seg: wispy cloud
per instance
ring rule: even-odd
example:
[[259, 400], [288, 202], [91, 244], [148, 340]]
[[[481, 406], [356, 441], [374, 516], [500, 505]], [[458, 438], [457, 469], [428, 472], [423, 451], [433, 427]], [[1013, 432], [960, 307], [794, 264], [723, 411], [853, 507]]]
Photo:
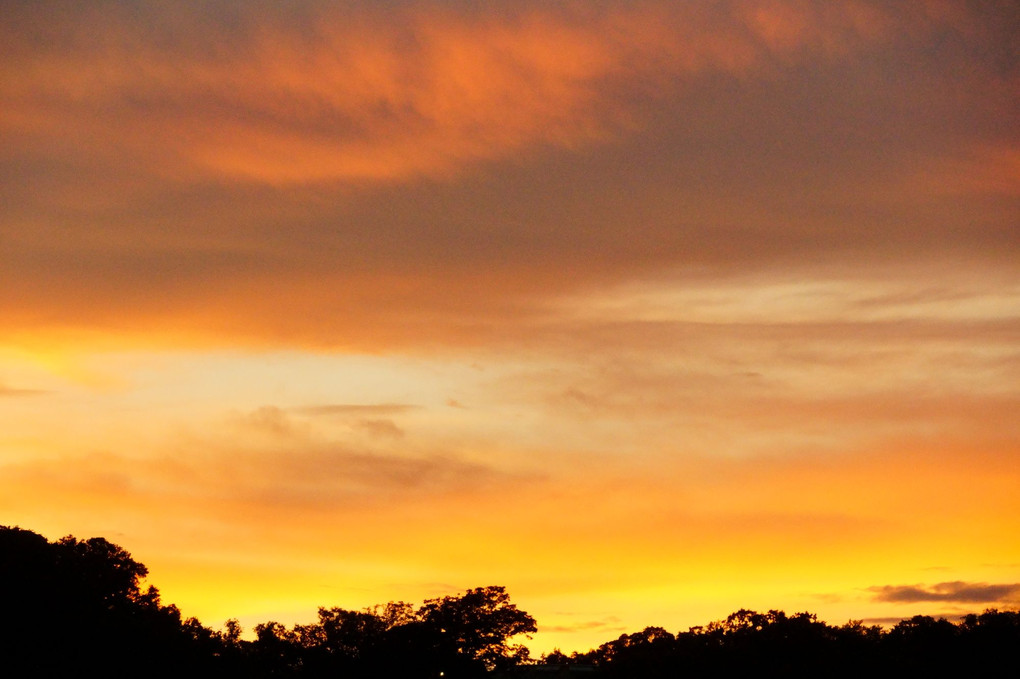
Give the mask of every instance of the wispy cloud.
[[15, 397], [36, 396], [48, 393], [46, 390], [19, 388], [8, 387], [0, 384], [0, 397]]
[[327, 404], [289, 408], [288, 412], [301, 415], [328, 417], [377, 417], [403, 414], [417, 410], [419, 406], [408, 404], [382, 403], [384, 404]]
[[611, 616], [603, 620], [593, 620], [581, 621], [569, 624], [551, 625], [540, 625], [540, 632], [551, 633], [601, 632], [610, 633], [621, 631], [626, 628], [617, 617]]
[[303, 509], [329, 511], [457, 492], [475, 493], [498, 482], [520, 481], [490, 467], [449, 456], [436, 455], [412, 457], [360, 451], [333, 446], [261, 450], [223, 449], [208, 444], [200, 454], [135, 458], [109, 453], [99, 453], [73, 458], [28, 461], [2, 465], [6, 485], [17, 484], [23, 489], [44, 487], [61, 492], [68, 501], [97, 504], [115, 503], [144, 512], [155, 502], [187, 502], [198, 515], [216, 506], [258, 506], [260, 512], [274, 508], [287, 512]]
[[974, 582], [952, 581], [926, 586], [922, 585], [878, 586], [869, 589], [877, 601], [896, 603], [940, 602], [1001, 604], [1013, 604], [1020, 600], [1020, 583], [993, 584]]

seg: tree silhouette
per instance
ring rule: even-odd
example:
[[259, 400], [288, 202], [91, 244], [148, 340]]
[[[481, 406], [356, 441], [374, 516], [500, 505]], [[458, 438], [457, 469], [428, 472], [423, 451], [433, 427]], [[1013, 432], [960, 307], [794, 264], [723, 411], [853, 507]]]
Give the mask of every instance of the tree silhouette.
[[[360, 611], [321, 607], [316, 622], [290, 627], [271, 621], [254, 626], [254, 640], [245, 639], [237, 620], [228, 620], [223, 631], [214, 632], [193, 618], [183, 620], [176, 606], [162, 604], [157, 588], [143, 585], [148, 570], [124, 549], [100, 537], [81, 540], [68, 536], [52, 543], [32, 531], [0, 526], [0, 677], [53, 677], [94, 675], [115, 679], [130, 677], [205, 677], [258, 679], [263, 677], [453, 679], [536, 674], [548, 677], [550, 668], [528, 668], [528, 650], [514, 639], [537, 631], [534, 618], [512, 604], [503, 586], [470, 589], [460, 595], [426, 600], [420, 607], [397, 601]], [[758, 677], [946, 676], [989, 677], [1016, 670], [1016, 649], [1020, 647], [1020, 611], [989, 610], [964, 617], [958, 624], [924, 615], [902, 620], [888, 631], [853, 620], [838, 628], [822, 623], [812, 614], [740, 609], [723, 620], [675, 634], [654, 626], [611, 640], [586, 653], [552, 652], [544, 659], [564, 672], [594, 673], [607, 678], [752, 675]]]
[[416, 614], [424, 626], [435, 635], [443, 656], [456, 664], [459, 669], [470, 673], [479, 666], [487, 670], [506, 667], [528, 660], [527, 647], [508, 643], [512, 637], [534, 633], [537, 628], [535, 619], [512, 604], [503, 586], [470, 589], [462, 596], [427, 600]]
[[52, 543], [39, 535], [18, 528], [0, 527], [0, 654], [11, 676], [54, 676], [96, 670], [108, 677], [135, 676], [171, 676], [200, 663], [201, 648], [196, 642], [200, 625], [195, 621], [184, 623], [176, 606], [163, 606], [155, 587], [141, 588], [147, 569], [122, 548], [100, 537], [81, 541], [69, 536]]
[[250, 643], [251, 672], [256, 676], [349, 677], [444, 677], [453, 679], [483, 676], [491, 670], [509, 668], [526, 660], [528, 655], [526, 647], [510, 643], [513, 636], [535, 632], [535, 619], [509, 602], [509, 596], [501, 586], [471, 589], [460, 596], [450, 596], [426, 601], [417, 609], [405, 602], [395, 602], [361, 611], [320, 607], [317, 622], [287, 628], [275, 621], [255, 626], [256, 640]]

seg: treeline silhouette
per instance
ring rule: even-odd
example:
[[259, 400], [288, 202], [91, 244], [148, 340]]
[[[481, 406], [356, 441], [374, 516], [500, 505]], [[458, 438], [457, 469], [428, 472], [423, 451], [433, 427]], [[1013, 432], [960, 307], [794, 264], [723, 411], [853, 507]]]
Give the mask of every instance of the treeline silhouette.
[[147, 569], [122, 548], [102, 538], [79, 540], [71, 536], [49, 543], [42, 535], [15, 527], [0, 527], [0, 677], [65, 677], [76, 676], [123, 677], [431, 677], [470, 678], [507, 670], [528, 660], [527, 648], [509, 643], [512, 637], [536, 631], [535, 619], [512, 604], [503, 587], [474, 588], [461, 595], [428, 600], [418, 607], [398, 601], [363, 611], [320, 607], [316, 623], [288, 627], [273, 621], [255, 626], [255, 640], [245, 640], [236, 619], [227, 622], [223, 631], [210, 630], [194, 618], [183, 619], [176, 606], [163, 604], [155, 587], [141, 588]]
[[742, 609], [723, 620], [675, 634], [659, 627], [649, 627], [637, 633], [623, 635], [588, 652], [566, 655], [556, 650], [543, 657], [543, 662], [564, 667], [597, 668], [599, 676], [652, 679], [682, 677], [746, 676], [751, 677], [995, 677], [1020, 676], [1020, 612], [989, 609], [983, 613], [966, 615], [959, 624], [921, 615], [900, 621], [889, 630], [853, 621], [841, 626], [830, 626], [808, 612], [789, 615], [776, 609], [763, 613]]
[[141, 586], [148, 570], [122, 548], [102, 538], [79, 540], [70, 536], [52, 542], [30, 530], [0, 526], [0, 677], [205, 677], [466, 678], [489, 676], [587, 676], [641, 678], [752, 675], [757, 677], [930, 676], [1017, 676], [1020, 643], [1020, 612], [990, 610], [963, 618], [959, 624], [922, 615], [901, 621], [889, 630], [852, 621], [837, 628], [807, 613], [737, 611], [725, 620], [674, 634], [656, 626], [622, 636], [588, 652], [566, 655], [556, 650], [535, 662], [514, 638], [537, 631], [534, 618], [511, 603], [504, 587], [473, 588], [460, 595], [428, 600], [417, 606], [398, 601], [360, 611], [320, 607], [317, 622], [289, 627], [272, 621], [255, 626], [253, 639], [244, 639], [237, 620], [228, 620], [221, 631], [208, 628], [194, 618], [183, 619], [176, 606], [163, 604], [156, 588]]

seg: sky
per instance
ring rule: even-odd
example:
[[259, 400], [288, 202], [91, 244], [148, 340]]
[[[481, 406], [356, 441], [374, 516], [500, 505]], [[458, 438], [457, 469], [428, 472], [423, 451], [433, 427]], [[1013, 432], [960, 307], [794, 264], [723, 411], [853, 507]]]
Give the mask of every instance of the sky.
[[104, 536], [146, 564], [164, 599], [205, 623], [309, 622], [319, 605], [355, 609], [500, 585], [539, 622], [532, 652], [583, 650], [653, 624], [678, 632], [745, 608], [813, 612], [832, 624], [1020, 607], [1020, 7], [1014, 3], [945, 1], [439, 2], [4, 2], [0, 27], [0, 521], [58, 538]]

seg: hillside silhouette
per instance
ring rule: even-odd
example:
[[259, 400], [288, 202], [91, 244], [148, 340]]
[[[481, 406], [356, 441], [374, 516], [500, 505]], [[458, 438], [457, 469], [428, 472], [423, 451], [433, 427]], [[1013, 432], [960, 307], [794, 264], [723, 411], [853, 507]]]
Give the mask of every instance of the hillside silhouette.
[[657, 626], [623, 635], [589, 651], [566, 654], [555, 650], [536, 662], [518, 639], [537, 630], [536, 619], [512, 604], [503, 586], [478, 587], [458, 595], [426, 600], [419, 606], [395, 601], [361, 611], [320, 607], [317, 622], [289, 627], [271, 620], [254, 627], [254, 639], [244, 639], [236, 619], [227, 621], [221, 631], [208, 628], [194, 618], [184, 619], [175, 605], [162, 603], [157, 588], [141, 584], [148, 570], [121, 547], [98, 537], [81, 540], [70, 536], [51, 542], [35, 532], [15, 527], [0, 527], [0, 675], [7, 677], [235, 677], [466, 678], [490, 676], [589, 676], [632, 678], [731, 676], [778, 677], [923, 676], [1015, 676], [1020, 645], [1020, 612], [992, 610], [965, 616], [958, 624], [922, 615], [901, 621], [888, 630], [852, 621], [836, 628], [807, 613], [738, 611], [723, 620], [675, 634]]

